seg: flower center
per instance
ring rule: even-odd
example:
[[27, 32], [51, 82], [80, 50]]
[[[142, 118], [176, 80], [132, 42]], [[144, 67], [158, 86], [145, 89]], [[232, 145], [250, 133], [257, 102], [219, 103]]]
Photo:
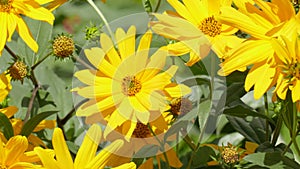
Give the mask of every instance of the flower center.
[[232, 147], [226, 147], [228, 148], [224, 148], [221, 154], [223, 159], [224, 159], [225, 163], [229, 164], [230, 162], [231, 164], [237, 162], [239, 159], [239, 155], [237, 151]]
[[183, 115], [189, 112], [190, 110], [191, 112], [192, 107], [192, 103], [189, 99], [185, 98], [176, 98], [172, 100], [170, 104], [171, 108], [170, 113], [171, 111], [172, 115], [176, 116]]
[[12, 1], [14, 0], [0, 0], [0, 12], [9, 12], [11, 10], [12, 6]]
[[149, 129], [147, 125], [141, 124], [143, 123], [138, 122], [135, 129], [133, 133], [133, 137], [134, 136], [137, 138], [146, 138], [151, 134]]
[[211, 37], [215, 37], [215, 36], [220, 34], [221, 32], [222, 24], [220, 23], [216, 20], [215, 20], [214, 16], [213, 16], [205, 18], [203, 21], [202, 21], [200, 26], [199, 27], [201, 31], [205, 34], [210, 36]]
[[9, 69], [9, 72], [13, 80], [18, 80], [23, 81], [23, 80], [27, 75], [28, 71], [27, 73], [27, 65], [21, 61], [19, 61], [15, 62]]
[[286, 74], [285, 78], [289, 79], [296, 78], [299, 80], [300, 80], [300, 63], [298, 62], [295, 63], [290, 65], [288, 65], [286, 70], [284, 70], [285, 74]]
[[74, 52], [75, 48], [73, 39], [64, 35], [61, 35], [54, 39], [52, 46], [54, 55], [55, 55], [59, 58], [65, 58], [69, 56]]
[[140, 81], [134, 76], [125, 76], [127, 77], [123, 78], [122, 85], [122, 91], [125, 95], [130, 96], [135, 96], [135, 94], [136, 94], [140, 91], [142, 86], [141, 85]]
[[0, 169], [7, 169], [7, 167], [2, 165], [0, 165]]

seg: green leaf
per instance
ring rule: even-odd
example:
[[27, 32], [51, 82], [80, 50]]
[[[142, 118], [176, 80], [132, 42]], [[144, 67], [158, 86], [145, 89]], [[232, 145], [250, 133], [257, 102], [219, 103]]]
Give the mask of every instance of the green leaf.
[[11, 123], [10, 122], [10, 121], [6, 115], [4, 113], [0, 112], [0, 129], [3, 133], [7, 140], [8, 140], [12, 137], [14, 136], [14, 131]]
[[226, 107], [223, 113], [227, 115], [233, 116], [237, 117], [246, 118], [247, 116], [258, 117], [265, 119], [266, 119], [271, 123], [275, 125], [275, 123], [272, 119], [265, 115], [257, 112], [247, 105], [242, 102], [237, 102], [236, 104], [231, 107]]
[[195, 154], [192, 160], [192, 166], [195, 167], [202, 167], [207, 165], [207, 162], [214, 160], [210, 157], [212, 156], [216, 156], [215, 152], [214, 151], [211, 147], [205, 146], [204, 147], [200, 147], [198, 151]]
[[144, 7], [145, 11], [149, 13], [152, 12], [153, 12], [152, 6], [150, 0], [145, 0], [144, 3]]
[[177, 133], [179, 133], [182, 128], [185, 128], [186, 129], [189, 122], [187, 121], [179, 121], [175, 123], [167, 130], [167, 131], [164, 136], [164, 142], [166, 142], [167, 138]]
[[78, 150], [79, 150], [80, 146], [79, 146], [74, 143], [70, 141], [66, 141], [68, 147], [70, 152], [74, 153], [72, 154], [77, 154]]
[[226, 105], [228, 105], [233, 102], [237, 100], [241, 100], [239, 99], [246, 94], [246, 91], [244, 89], [244, 83], [242, 82], [237, 82], [239, 83], [234, 83], [227, 87], [226, 96]]
[[133, 158], [141, 158], [155, 156], [160, 148], [158, 145], [155, 145], [150, 144], [143, 146], [143, 148], [138, 151], [138, 152], [134, 154]]
[[282, 155], [281, 156], [281, 152], [268, 152], [264, 153], [256, 153], [245, 156], [243, 159], [245, 161], [252, 163], [252, 165], [257, 165], [262, 167], [266, 167], [271, 169], [276, 168], [276, 169], [295, 168], [300, 168], [300, 166], [297, 162]]
[[22, 135], [27, 137], [32, 133], [35, 128], [41, 121], [45, 119], [49, 116], [54, 114], [58, 112], [59, 111], [49, 111], [45, 112], [38, 114], [26, 122], [23, 127], [20, 133]]
[[[234, 129], [244, 136], [247, 139], [252, 142], [254, 142], [260, 144], [261, 144], [267, 141], [266, 138], [266, 131], [265, 120], [255, 117], [251, 119], [253, 120], [248, 121], [245, 119], [231, 116], [227, 116], [227, 118]], [[269, 139], [270, 135], [270, 133], [268, 137]]]

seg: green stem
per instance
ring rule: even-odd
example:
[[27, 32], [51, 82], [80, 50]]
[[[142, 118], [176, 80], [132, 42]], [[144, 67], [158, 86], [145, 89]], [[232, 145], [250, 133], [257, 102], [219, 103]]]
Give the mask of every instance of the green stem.
[[[265, 92], [264, 97], [264, 99], [265, 113], [267, 117], [269, 117], [269, 113], [268, 102], [267, 94]], [[268, 119], [265, 120], [266, 130], [266, 141], [269, 141], [269, 124]]]
[[4, 47], [9, 54], [16, 60], [18, 60], [18, 56], [6, 45]]
[[33, 70], [47, 58], [53, 53], [48, 53], [45, 57], [40, 60], [31, 67], [31, 70]]
[[73, 59], [77, 62], [81, 64], [88, 69], [95, 70], [93, 69], [97, 69], [93, 67], [88, 64], [80, 58], [75, 56], [72, 56]]
[[288, 149], [291, 145], [292, 144], [292, 140], [290, 140], [290, 141], [287, 146], [286, 146], [284, 150], [281, 154], [283, 156], [284, 156]]
[[164, 144], [160, 141], [155, 133], [152, 129], [149, 123], [147, 125], [150, 131], [155, 138], [157, 140], [161, 147], [163, 155], [165, 159], [167, 164], [167, 168], [170, 169], [171, 169], [170, 165], [169, 160], [165, 151]]
[[276, 123], [276, 127], [275, 127], [273, 136], [272, 141], [272, 143], [271, 143], [273, 147], [274, 147], [277, 141], [280, 134], [281, 126], [282, 128], [282, 123], [283, 121], [281, 111], [280, 114], [278, 114], [278, 118]]
[[154, 11], [154, 13], [157, 12], [161, 4], [161, 0], [158, 0], [158, 2]]
[[114, 35], [111, 28], [110, 27], [108, 23], [108, 22], [103, 14], [95, 4], [92, 0], [87, 0], [88, 2], [94, 9], [100, 17], [104, 23], [107, 28], [110, 35], [113, 41], [116, 42], [114, 36]]

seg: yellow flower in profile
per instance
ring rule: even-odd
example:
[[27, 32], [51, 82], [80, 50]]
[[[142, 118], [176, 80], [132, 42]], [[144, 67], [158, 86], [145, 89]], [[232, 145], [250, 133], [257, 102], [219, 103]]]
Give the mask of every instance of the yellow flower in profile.
[[43, 7], [41, 5], [46, 3], [50, 1], [38, 0], [32, 0], [28, 1], [18, 0], [0, 0], [0, 26], [1, 24], [0, 30], [1, 34], [0, 39], [0, 56], [7, 41], [11, 41], [11, 37], [16, 29], [20, 36], [29, 47], [36, 53], [38, 49], [38, 45], [32, 36], [31, 33], [23, 19], [22, 16], [26, 16], [36, 20], [44, 21], [50, 23], [48, 24], [53, 24], [54, 16], [50, 11]]
[[101, 48], [96, 47], [85, 50], [85, 54], [88, 59], [96, 69], [95, 70], [87, 69], [76, 72], [74, 76], [89, 86], [72, 89], [80, 95], [90, 100], [80, 106], [77, 110], [76, 116], [91, 116], [99, 113], [108, 124], [104, 132], [104, 137], [117, 127], [123, 125], [122, 134], [126, 135], [127, 139], [131, 136], [138, 122], [146, 124], [160, 117], [166, 106], [166, 97], [170, 95], [172, 97], [179, 97], [191, 92], [190, 88], [184, 85], [174, 83], [172, 78], [176, 72], [178, 67], [173, 65], [164, 70], [167, 56], [167, 51], [162, 48], [158, 49], [149, 59], [150, 45], [152, 37], [152, 33], [148, 31], [141, 38], [137, 51], [136, 50], [135, 40], [136, 28], [132, 25], [126, 34], [122, 28], [116, 29], [117, 51], [109, 37], [105, 34], [101, 34], [100, 39]]
[[192, 65], [208, 54], [210, 45], [211, 44], [212, 50], [216, 52], [218, 50], [215, 46], [225, 46], [224, 42], [235, 41], [239, 39], [235, 36], [231, 36], [238, 30], [225, 24], [220, 23], [216, 18], [220, 13], [220, 7], [225, 6], [230, 6], [232, 2], [231, 0], [184, 0], [181, 2], [178, 0], [168, 0], [169, 4], [175, 9], [177, 13], [158, 14], [154, 14], [158, 20], [150, 23], [154, 32], [166, 37], [180, 41], [179, 43], [172, 44], [168, 45], [168, 49], [171, 54], [178, 55], [182, 55], [190, 52], [190, 59], [187, 63], [188, 67]]
[[10, 85], [11, 77], [11, 76], [5, 72], [4, 71], [1, 75], [0, 73], [0, 102], [2, 102], [7, 96], [12, 88], [11, 83]]
[[[14, 134], [15, 136], [20, 134], [23, 126], [24, 124], [23, 120], [16, 118], [12, 118], [15, 113], [17, 113], [18, 109], [18, 108], [14, 106], [10, 106], [8, 107], [7, 107], [0, 109], [0, 112], [4, 114], [9, 118], [11, 123], [14, 130]], [[39, 146], [41, 146], [46, 147], [45, 143], [38, 137], [36, 135], [32, 134], [30, 134], [27, 139], [28, 139], [28, 149], [26, 150], [30, 151], [34, 149], [34, 147]], [[35, 128], [33, 131], [33, 132], [37, 132], [47, 128], [49, 129], [53, 129], [55, 127], [56, 123], [56, 121], [54, 120], [42, 120]], [[7, 142], [6, 138], [4, 137], [3, 133], [0, 132], [0, 138], [2, 138], [3, 142]]]
[[276, 54], [282, 58], [282, 64], [277, 66], [280, 67], [280, 72], [275, 90], [275, 92], [279, 98], [285, 100], [286, 98], [287, 93], [289, 90], [291, 91], [292, 101], [296, 102], [300, 101], [300, 40], [298, 36], [293, 36], [295, 37], [290, 40], [285, 37], [282, 37], [282, 40], [277, 39], [273, 39], [272, 41], [273, 47], [275, 50]]
[[259, 0], [251, 1], [253, 0], [234, 0], [235, 5], [237, 5], [238, 11], [234, 8], [229, 6], [221, 8], [221, 15], [218, 16], [218, 18], [221, 22], [229, 25], [239, 29], [247, 33], [252, 37], [260, 39], [268, 39], [272, 36], [273, 37], [277, 37], [283, 34], [290, 38], [292, 35], [290, 29], [296, 29], [300, 32], [300, 26], [296, 23], [299, 22], [299, 13], [296, 15], [294, 8], [291, 2], [286, 0], [278, 0], [270, 2]]
[[290, 40], [296, 36], [295, 33], [300, 31], [300, 25], [299, 14], [296, 15], [292, 5], [289, 1], [279, 0], [277, 1], [267, 2], [259, 0], [255, 1], [255, 4], [245, 0], [237, 4], [239, 8], [239, 11], [230, 7], [224, 7], [221, 9], [222, 13], [219, 17], [219, 20], [227, 24], [240, 29], [248, 33], [253, 37], [245, 41], [242, 44], [230, 51], [226, 60], [221, 65], [221, 69], [218, 74], [224, 75], [228, 75], [234, 71], [239, 70], [244, 67], [251, 66], [245, 81], [245, 90], [248, 91], [254, 86], [254, 98], [258, 99], [267, 91], [277, 83], [277, 80], [281, 70], [280, 66], [283, 61], [282, 56], [275, 53], [276, 49], [270, 39], [273, 38], [277, 38], [283, 36]]
[[14, 168], [23, 169], [27, 169], [34, 168], [32, 169], [40, 168], [40, 166], [35, 165], [31, 163], [32, 161], [33, 163], [32, 158], [27, 156], [25, 152], [27, 150], [28, 144], [26, 137], [18, 135], [11, 138], [10, 138], [6, 144], [3, 143], [1, 139], [0, 140], [0, 168], [9, 169], [16, 169]]
[[69, 0], [53, 0], [52, 3], [51, 1], [49, 5], [47, 5], [47, 9], [50, 9], [48, 10], [53, 11], [57, 8]]
[[[97, 148], [102, 136], [101, 127], [95, 124], [90, 127], [85, 136], [83, 142], [80, 147], [77, 153], [74, 162], [73, 160], [67, 146], [62, 130], [58, 128], [54, 130], [52, 142], [54, 150], [55, 155], [54, 157], [53, 153], [39, 147], [36, 147], [34, 150], [40, 158], [44, 168], [49, 169], [81, 169], [85, 168], [92, 169], [103, 169], [106, 165], [107, 161], [111, 158], [112, 154], [116, 151], [123, 145], [123, 141], [119, 140], [114, 141], [110, 145], [103, 149], [100, 153], [96, 155]], [[132, 162], [131, 163], [127, 163], [117, 167], [114, 169], [135, 169], [136, 165]]]

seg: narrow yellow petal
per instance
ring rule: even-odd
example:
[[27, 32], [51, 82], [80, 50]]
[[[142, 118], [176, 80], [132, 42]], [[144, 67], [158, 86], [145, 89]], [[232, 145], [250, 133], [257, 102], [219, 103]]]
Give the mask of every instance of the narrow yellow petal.
[[53, 129], [56, 125], [56, 120], [42, 120], [35, 128], [33, 132], [37, 132], [47, 128], [49, 129]]
[[113, 167], [112, 169], [136, 169], [136, 164], [133, 162], [129, 162], [131, 163], [128, 163], [121, 165], [117, 167]]
[[189, 11], [180, 1], [176, 0], [167, 0], [170, 5], [177, 11], [177, 13], [187, 20], [194, 24], [195, 25], [197, 25], [198, 24], [197, 19], [193, 17]]
[[4, 113], [8, 118], [11, 118], [16, 112], [17, 114], [18, 108], [14, 106], [10, 106], [2, 109], [0, 109], [0, 112]]
[[7, 14], [4, 12], [0, 12], [0, 25], [1, 23], [0, 30], [1, 34], [0, 39], [0, 56], [1, 54], [1, 53], [6, 43], [7, 39]]
[[92, 161], [92, 160], [95, 156], [102, 134], [101, 128], [97, 124], [93, 124], [89, 129], [86, 134], [80, 148], [79, 149], [74, 162], [75, 168], [80, 169], [84, 169], [88, 162]]
[[98, 69], [100, 65], [103, 60], [105, 55], [104, 51], [100, 48], [96, 47], [94, 47], [90, 49], [85, 49], [84, 52], [86, 56], [89, 61], [94, 67]]
[[121, 59], [117, 51], [115, 50], [114, 45], [112, 41], [109, 36], [104, 33], [103, 32], [100, 36], [100, 41], [101, 47], [105, 53], [106, 53], [108, 58], [110, 59], [110, 63], [115, 66], [120, 64], [121, 60]]
[[167, 86], [165, 89], [171, 97], [181, 97], [187, 95], [187, 94], [191, 93], [191, 89], [187, 86], [183, 84], [178, 84], [175, 86]]
[[8, 167], [18, 161], [17, 160], [17, 159], [22, 156], [27, 149], [28, 147], [28, 142], [26, 137], [24, 136], [17, 135], [9, 139], [4, 149], [5, 149], [5, 153], [6, 155], [4, 159], [2, 159], [5, 163]]
[[29, 47], [35, 52], [39, 51], [38, 50], [38, 45], [33, 38], [30, 31], [29, 30], [27, 26], [21, 17], [19, 16], [17, 20], [17, 30], [20, 36]]
[[[57, 169], [61, 169], [59, 165], [55, 159], [54, 158], [54, 154], [50, 153], [43, 149], [39, 147], [36, 147], [34, 150], [38, 155], [45, 168]], [[71, 169], [74, 167], [69, 168]]]
[[74, 167], [72, 158], [65, 140], [64, 137], [62, 130], [59, 128], [55, 128], [53, 134], [52, 142], [58, 164], [61, 168], [64, 168], [73, 169]]
[[103, 169], [111, 156], [111, 154], [115, 152], [121, 148], [123, 146], [124, 142], [121, 140], [116, 140], [107, 147], [102, 150], [91, 162], [90, 161], [86, 167], [86, 168], [95, 169]]
[[138, 45], [137, 53], [144, 50], [148, 50], [150, 47], [151, 42], [152, 38], [152, 33], [149, 29], [142, 37], [140, 40], [139, 47]]

